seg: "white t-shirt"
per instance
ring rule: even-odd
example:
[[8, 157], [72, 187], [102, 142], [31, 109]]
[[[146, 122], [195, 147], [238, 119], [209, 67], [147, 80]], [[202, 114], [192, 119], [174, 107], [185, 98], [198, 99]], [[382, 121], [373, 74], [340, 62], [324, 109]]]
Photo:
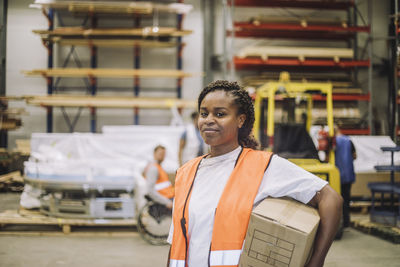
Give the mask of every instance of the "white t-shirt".
[[[204, 267], [208, 266], [208, 257], [213, 228], [215, 211], [226, 184], [234, 167], [237, 158], [241, 150], [241, 146], [236, 149], [226, 154], [216, 157], [203, 159], [199, 166], [193, 187], [190, 200], [188, 205], [189, 209], [188, 238], [189, 245], [188, 256], [188, 266], [193, 267]], [[313, 197], [320, 190], [328, 183], [287, 160], [275, 155], [274, 155], [265, 173], [254, 202], [254, 206], [262, 200], [269, 196], [274, 197], [279, 197], [288, 196], [304, 203], [308, 203]], [[174, 225], [171, 224], [168, 241], [171, 245], [172, 242]]]

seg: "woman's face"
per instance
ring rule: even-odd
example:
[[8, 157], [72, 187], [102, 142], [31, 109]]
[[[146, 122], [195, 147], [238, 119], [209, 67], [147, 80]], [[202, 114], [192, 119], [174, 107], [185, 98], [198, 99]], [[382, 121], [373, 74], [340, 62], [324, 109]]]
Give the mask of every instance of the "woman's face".
[[237, 108], [234, 102], [234, 98], [229, 94], [222, 90], [217, 90], [207, 94], [202, 101], [200, 107], [200, 112], [198, 122], [199, 129], [204, 140], [208, 144], [213, 148], [218, 148], [227, 152], [237, 147], [238, 145], [238, 130], [243, 124], [246, 118], [244, 114], [237, 115]]

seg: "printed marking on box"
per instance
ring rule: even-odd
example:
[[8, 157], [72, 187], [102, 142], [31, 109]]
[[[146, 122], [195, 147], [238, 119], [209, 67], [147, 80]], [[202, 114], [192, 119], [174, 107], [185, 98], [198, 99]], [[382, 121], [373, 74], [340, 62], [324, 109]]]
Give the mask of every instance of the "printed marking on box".
[[259, 261], [261, 261], [270, 265], [278, 267], [288, 267], [290, 264], [291, 258], [296, 244], [281, 239], [278, 237], [276, 237], [258, 230], [254, 230], [252, 239], [248, 253], [248, 256]]

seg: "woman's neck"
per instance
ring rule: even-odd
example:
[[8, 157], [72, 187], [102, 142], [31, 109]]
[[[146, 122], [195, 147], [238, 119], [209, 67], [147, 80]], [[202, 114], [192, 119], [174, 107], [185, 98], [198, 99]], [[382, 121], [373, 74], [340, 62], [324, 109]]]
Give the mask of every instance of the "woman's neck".
[[220, 156], [233, 151], [234, 150], [240, 146], [238, 145], [240, 144], [236, 143], [229, 146], [212, 146], [210, 149], [210, 157], [215, 157]]

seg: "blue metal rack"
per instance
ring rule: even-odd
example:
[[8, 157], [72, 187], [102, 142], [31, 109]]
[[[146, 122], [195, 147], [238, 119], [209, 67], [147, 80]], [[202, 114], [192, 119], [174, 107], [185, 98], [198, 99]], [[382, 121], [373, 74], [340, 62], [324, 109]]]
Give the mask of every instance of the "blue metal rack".
[[[60, 26], [64, 26], [61, 14], [52, 8], [49, 8], [47, 12], [43, 8], [43, 12], [48, 21], [48, 31], [54, 30], [55, 19], [57, 18]], [[65, 108], [61, 108], [65, 120], [69, 128], [69, 132], [73, 132], [81, 114], [82, 108], [80, 107], [74, 117], [72, 118], [67, 114]], [[181, 70], [183, 69], [183, 64], [182, 55], [184, 44], [182, 41], [182, 37], [177, 37], [176, 69]], [[83, 78], [86, 86], [87, 93], [94, 96], [97, 94], [98, 86], [96, 77]], [[47, 77], [47, 94], [52, 95], [58, 91], [58, 85], [61, 79], [60, 77], [56, 79], [52, 77]], [[75, 46], [71, 46], [70, 51], [64, 61], [63, 66], [66, 67], [68, 63], [72, 58], [78, 67], [83, 67], [77, 56], [75, 50]], [[52, 41], [43, 42], [48, 51], [48, 69], [53, 68], [54, 56], [53, 54], [54, 50]], [[89, 13], [85, 16], [81, 26], [86, 26], [90, 20], [90, 24], [91, 28], [96, 28], [98, 20], [96, 14]], [[98, 49], [96, 46], [90, 45], [91, 56], [90, 59], [90, 68], [98, 68], [97, 56], [98, 58]], [[96, 132], [97, 122], [96, 108], [90, 107], [90, 131], [94, 133]], [[140, 46], [134, 46], [134, 57], [133, 64], [135, 69], [140, 69], [141, 54], [141, 50]], [[53, 107], [47, 107], [47, 132], [53, 132]], [[135, 97], [138, 97], [141, 89], [139, 77], [135, 75], [133, 83], [133, 92]], [[177, 98], [182, 98], [182, 87], [183, 79], [178, 77], [177, 81], [176, 90]], [[178, 14], [176, 18], [177, 20], [177, 29], [181, 31], [184, 14]], [[134, 108], [134, 118], [133, 122], [135, 125], [139, 124], [139, 108]], [[134, 27], [140, 27], [141, 23], [141, 16], [137, 14], [134, 18]], [[179, 3], [184, 3], [184, 0], [175, 0]]]
[[[395, 226], [396, 224], [400, 224], [400, 207], [396, 210], [395, 203], [395, 196], [397, 193], [398, 199], [398, 203], [400, 203], [400, 183], [395, 183], [395, 172], [400, 172], [400, 166], [396, 166], [394, 163], [394, 153], [400, 151], [400, 146], [394, 147], [381, 147], [381, 150], [385, 152], [391, 152], [391, 165], [379, 165], [374, 167], [378, 171], [390, 171], [390, 182], [376, 182], [368, 183], [368, 186], [371, 191], [372, 197], [371, 209], [370, 218], [372, 222], [376, 222]], [[380, 194], [380, 204], [379, 209], [376, 205], [376, 201], [375, 194]], [[385, 202], [385, 194], [390, 194], [390, 200], [389, 205]]]

